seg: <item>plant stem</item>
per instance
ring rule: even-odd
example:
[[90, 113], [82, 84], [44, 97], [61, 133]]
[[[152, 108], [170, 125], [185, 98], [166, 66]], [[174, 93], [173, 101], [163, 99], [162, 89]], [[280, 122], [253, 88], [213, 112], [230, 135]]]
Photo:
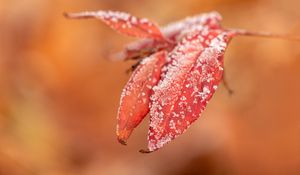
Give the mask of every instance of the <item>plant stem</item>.
[[95, 18], [97, 16], [97, 12], [81, 12], [79, 13], [63, 13], [63, 14], [66, 18], [75, 19], [80, 19]]
[[289, 35], [278, 34], [274, 34], [267, 32], [254, 32], [241, 29], [229, 29], [229, 31], [231, 31], [235, 33], [236, 35], [249, 36], [253, 36], [260, 37], [280, 39], [295, 41], [300, 41], [300, 38], [298, 37], [293, 36]]

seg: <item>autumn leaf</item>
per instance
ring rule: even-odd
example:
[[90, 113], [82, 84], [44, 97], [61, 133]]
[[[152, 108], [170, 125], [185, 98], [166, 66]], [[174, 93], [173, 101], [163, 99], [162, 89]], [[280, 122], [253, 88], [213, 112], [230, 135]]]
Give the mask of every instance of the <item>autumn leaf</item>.
[[162, 79], [157, 86], [153, 88], [154, 93], [151, 97], [150, 126], [148, 136], [148, 150], [142, 150], [142, 152], [148, 152], [155, 151], [181, 134], [185, 132], [188, 127], [198, 118], [217, 88], [222, 78], [224, 68], [223, 67], [223, 57], [227, 44], [232, 36], [232, 34], [221, 30], [212, 30], [208, 31], [202, 31], [195, 34], [186, 36], [169, 55], [172, 60], [171, 64], [167, 67], [167, 71], [164, 79]]
[[277, 35], [266, 32], [250, 32], [246, 30], [238, 29], [224, 29], [221, 25], [221, 15], [216, 12], [205, 13], [184, 19], [170, 24], [160, 29], [157, 25], [144, 18], [142, 19], [135, 17], [123, 12], [101, 11], [95, 12], [85, 12], [65, 14], [70, 18], [97, 18], [101, 20], [118, 32], [130, 36], [144, 38], [128, 45], [123, 52], [119, 53], [119, 60], [126, 60], [131, 59], [138, 60], [142, 60], [133, 73], [130, 79], [123, 90], [121, 97], [118, 115], [117, 136], [120, 143], [125, 144], [132, 132], [140, 123], [149, 112], [150, 114], [150, 122], [148, 134], [148, 144], [147, 149], [140, 151], [146, 153], [155, 151], [185, 132], [192, 123], [200, 117], [206, 106], [223, 79], [224, 66], [224, 62], [223, 58], [229, 41], [235, 36], [255, 36], [287, 39], [300, 41], [299, 38], [286, 35]]
[[149, 106], [150, 96], [152, 93], [152, 88], [156, 85], [160, 78], [161, 72], [162, 67], [165, 66], [167, 53], [164, 51], [160, 51], [143, 60], [135, 70], [132, 75], [130, 79], [123, 90], [121, 97], [119, 110], [118, 114], [117, 135], [119, 142], [126, 145], [126, 141], [135, 127], [139, 124], [149, 111]]
[[124, 12], [106, 11], [96, 11], [95, 12], [91, 12], [69, 13], [65, 13], [65, 16], [69, 18], [96, 18], [101, 20], [113, 29], [122, 34], [135, 37], [144, 38], [151, 38], [159, 40], [164, 40], [164, 37], [161, 32], [157, 25], [145, 18], [140, 18], [136, 17]]
[[117, 59], [119, 60], [140, 59], [158, 50], [164, 49], [165, 50], [171, 51], [179, 40], [188, 33], [195, 30], [214, 29], [220, 29], [221, 27], [220, 23], [221, 19], [221, 15], [216, 12], [209, 12], [211, 13], [206, 13], [186, 18], [177, 22], [174, 22], [163, 27], [161, 30], [166, 39], [172, 42], [166, 42], [163, 40], [145, 39], [134, 42], [127, 45], [123, 52], [122, 52], [117, 55]]

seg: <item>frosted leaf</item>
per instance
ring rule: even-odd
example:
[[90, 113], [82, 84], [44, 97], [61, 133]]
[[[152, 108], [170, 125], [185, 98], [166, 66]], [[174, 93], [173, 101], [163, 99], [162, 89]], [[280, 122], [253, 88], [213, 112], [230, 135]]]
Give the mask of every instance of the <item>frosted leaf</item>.
[[158, 80], [160, 79], [161, 69], [165, 62], [167, 55], [165, 51], [161, 51], [156, 53], [149, 57], [144, 59], [141, 63], [136, 69], [133, 73], [130, 79], [124, 88], [121, 96], [120, 105], [118, 113], [118, 121], [117, 132], [118, 140], [123, 144], [125, 144], [128, 138], [133, 130], [142, 120], [146, 116], [149, 111], [149, 98], [152, 92], [152, 87], [157, 84]]
[[[221, 80], [224, 70], [219, 68], [223, 66], [223, 58], [224, 52], [230, 37], [228, 33], [221, 30], [208, 30], [204, 32], [200, 32], [195, 35], [187, 35], [182, 41], [169, 55], [170, 58], [172, 55], [172, 60], [167, 69], [165, 77], [153, 88], [154, 92], [151, 97], [150, 124], [148, 138], [148, 151], [155, 151], [181, 134], [185, 132], [188, 127], [197, 119], [206, 106], [208, 102], [214, 93], [216, 88]], [[157, 113], [163, 116], [162, 119]]]
[[130, 36], [142, 38], [151, 38], [159, 40], [164, 40], [164, 38], [160, 30], [157, 26], [157, 25], [145, 18], [139, 19], [141, 18], [136, 17], [124, 12], [110, 11], [85, 11], [87, 12], [72, 13], [66, 14], [67, 17], [74, 18], [96, 18], [101, 20], [113, 29], [117, 31], [122, 34], [124, 34]]
[[221, 16], [216, 12], [205, 13], [184, 19], [168, 25], [160, 30], [155, 24], [144, 18], [138, 18], [122, 12], [103, 11], [87, 12], [64, 14], [70, 18], [98, 18], [115, 30], [123, 34], [143, 38], [143, 39], [128, 45], [124, 51], [118, 55], [119, 60], [138, 59], [143, 59], [126, 85], [122, 93], [118, 116], [117, 134], [120, 142], [124, 144], [133, 130], [141, 121], [150, 110], [150, 122], [148, 134], [148, 149], [140, 152], [151, 152], [160, 148], [186, 131], [189, 126], [199, 117], [216, 90], [223, 76], [223, 56], [228, 43], [232, 37], [238, 35], [271, 37], [289, 39], [300, 41], [297, 38], [261, 32], [253, 32], [237, 29], [223, 29], [220, 24], [221, 20]]
[[204, 13], [197, 15], [185, 18], [185, 19], [169, 24], [161, 29], [164, 35], [165, 36], [169, 39], [174, 40], [178, 40], [183, 33], [187, 34], [196, 29], [204, 30], [213, 29], [213, 30], [222, 28], [221, 27], [220, 22], [222, 18], [220, 14], [217, 12], [211, 12], [207, 13]]
[[[186, 18], [182, 20], [169, 24], [162, 28], [161, 30], [163, 34], [168, 40], [176, 43], [181, 40], [181, 38], [190, 33], [196, 30], [200, 30], [219, 29], [221, 28], [220, 22], [221, 18], [220, 14], [216, 12], [211, 12], [209, 13], [205, 13]], [[151, 54], [153, 51], [161, 49], [170, 50], [174, 49], [175, 44], [167, 43], [163, 40], [143, 39], [132, 43], [127, 46], [124, 51], [118, 54], [118, 60], [136, 59], [141, 58], [147, 53]]]

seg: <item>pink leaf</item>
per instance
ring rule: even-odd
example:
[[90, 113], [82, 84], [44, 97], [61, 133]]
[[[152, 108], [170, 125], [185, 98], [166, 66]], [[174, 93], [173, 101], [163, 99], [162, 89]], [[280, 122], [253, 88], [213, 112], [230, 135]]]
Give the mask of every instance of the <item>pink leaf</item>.
[[70, 13], [65, 14], [67, 17], [72, 18], [96, 18], [101, 20], [113, 29], [119, 32], [119, 33], [124, 34], [130, 36], [142, 38], [151, 38], [159, 40], [164, 40], [164, 38], [160, 30], [157, 26], [157, 25], [145, 18], [139, 18], [123, 12], [107, 11], [98, 11], [94, 12], [90, 11], [86, 11], [88, 12]]
[[196, 120], [205, 108], [207, 103], [212, 96], [222, 78], [223, 70], [223, 56], [228, 42], [232, 35], [221, 30], [205, 30], [192, 35], [186, 36], [180, 44], [170, 53], [169, 58], [171, 58], [171, 64], [167, 67], [167, 71], [165, 76], [154, 89], [154, 93], [151, 97], [150, 122], [150, 126], [148, 136], [148, 150], [144, 151], [145, 152], [155, 151], [181, 134], [185, 132], [188, 127]]
[[149, 111], [149, 103], [150, 99], [149, 98], [152, 93], [152, 88], [156, 85], [160, 78], [161, 72], [161, 68], [165, 65], [167, 53], [165, 51], [161, 51], [154, 54], [149, 57], [144, 59], [133, 73], [130, 79], [123, 90], [121, 97], [119, 110], [118, 113], [118, 117], [117, 134], [119, 142], [126, 145], [126, 141], [135, 127], [139, 124]]

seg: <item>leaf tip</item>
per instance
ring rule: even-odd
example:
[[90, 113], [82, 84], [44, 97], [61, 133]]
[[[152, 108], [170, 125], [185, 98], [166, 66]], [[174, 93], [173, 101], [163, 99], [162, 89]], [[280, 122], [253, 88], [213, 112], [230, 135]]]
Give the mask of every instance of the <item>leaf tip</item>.
[[126, 140], [123, 139], [119, 137], [117, 139], [119, 143], [125, 146], [127, 145], [127, 144]]
[[121, 130], [118, 129], [117, 132], [117, 138], [118, 142], [122, 144], [123, 145], [127, 145], [127, 140], [131, 134], [132, 131], [130, 130], [125, 129]]
[[69, 13], [65, 12], [63, 12], [62, 15], [66, 18], [70, 18], [70, 17]]
[[141, 153], [149, 153], [154, 152], [149, 150], [149, 149], [142, 149], [138, 151]]

